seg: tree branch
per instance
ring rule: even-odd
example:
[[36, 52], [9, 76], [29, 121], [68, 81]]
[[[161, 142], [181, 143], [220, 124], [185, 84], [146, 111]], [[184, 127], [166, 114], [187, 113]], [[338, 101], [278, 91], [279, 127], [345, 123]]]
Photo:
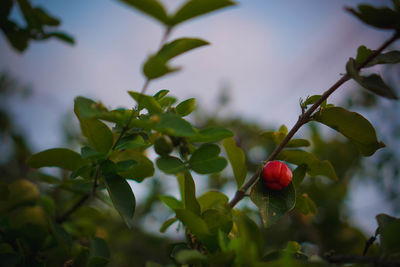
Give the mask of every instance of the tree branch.
[[400, 260], [395, 260], [385, 259], [377, 257], [373, 257], [356, 255], [325, 255], [323, 258], [330, 263], [343, 264], [358, 263], [371, 264], [375, 266], [386, 267], [393, 267], [400, 266]]
[[[313, 113], [323, 102], [343, 84], [351, 78], [346, 74], [327, 90], [323, 94], [318, 101], [315, 102], [304, 114], [300, 115], [298, 120], [289, 132], [285, 138], [275, 149], [265, 161], [264, 163], [275, 159], [277, 155], [281, 152], [286, 145], [291, 139], [298, 130], [311, 119]], [[244, 196], [246, 192], [252, 185], [256, 183], [262, 171], [262, 166], [256, 172], [236, 193], [234, 197], [229, 204], [232, 209]], [[358, 72], [364, 67], [392, 43], [399, 38], [400, 32], [396, 32], [392, 37], [385, 42], [375, 51], [357, 67]]]

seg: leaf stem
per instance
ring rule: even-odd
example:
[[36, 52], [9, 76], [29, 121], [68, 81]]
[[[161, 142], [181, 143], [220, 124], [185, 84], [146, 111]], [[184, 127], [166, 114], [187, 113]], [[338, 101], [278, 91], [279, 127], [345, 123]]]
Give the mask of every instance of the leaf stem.
[[[323, 94], [306, 112], [299, 116], [298, 120], [289, 132], [285, 138], [275, 149], [269, 156], [265, 161], [265, 163], [275, 159], [277, 155], [281, 152], [286, 145], [300, 128], [305, 124], [310, 121], [314, 111], [333, 93], [343, 84], [350, 79], [350, 75], [346, 74], [340, 79], [326, 91]], [[262, 167], [260, 167], [248, 181], [239, 189], [238, 189], [233, 198], [229, 203], [229, 206], [232, 208], [245, 196], [246, 192], [252, 185], [256, 183], [261, 173]], [[400, 37], [400, 32], [396, 32], [391, 38], [386, 41], [366, 59], [357, 67], [358, 72], [370, 62], [385, 49], [396, 40]]]

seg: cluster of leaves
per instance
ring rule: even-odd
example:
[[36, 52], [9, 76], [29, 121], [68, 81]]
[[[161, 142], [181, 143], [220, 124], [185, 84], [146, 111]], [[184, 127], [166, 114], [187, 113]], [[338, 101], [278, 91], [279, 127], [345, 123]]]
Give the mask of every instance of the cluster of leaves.
[[[180, 191], [180, 200], [170, 195], [162, 195], [158, 198], [175, 214], [161, 225], [161, 233], [177, 221], [185, 226], [186, 242], [170, 246], [169, 256], [176, 265], [193, 264], [200, 266], [262, 266], [273, 263], [294, 266], [324, 266], [322, 262], [310, 263], [311, 256], [306, 254], [297, 242], [290, 241], [284, 250], [265, 252], [264, 247], [264, 238], [257, 224], [243, 211], [233, 209], [234, 205], [224, 193], [210, 190], [197, 198], [194, 174], [201, 175], [215, 174], [225, 170], [229, 161], [236, 183], [238, 192], [244, 193], [248, 188], [245, 182], [248, 172], [246, 155], [233, 138], [234, 134], [229, 129], [221, 127], [197, 128], [184, 118], [194, 111], [196, 104], [195, 99], [188, 99], [180, 103], [164, 89], [152, 95], [145, 93], [149, 82], [177, 70], [169, 65], [169, 61], [177, 56], [209, 43], [197, 38], [182, 38], [167, 42], [169, 34], [173, 28], [185, 21], [234, 4], [228, 0], [188, 0], [174, 15], [167, 14], [164, 7], [156, 0], [121, 0], [126, 4], [154, 18], [165, 26], [165, 36], [161, 48], [146, 60], [142, 69], [147, 80], [141, 92], [127, 92], [137, 102], [134, 109], [109, 109], [101, 103], [84, 97], [76, 97], [74, 105], [74, 112], [80, 124], [81, 131], [87, 142], [78, 153], [66, 148], [56, 148], [43, 151], [31, 156], [27, 163], [31, 168], [57, 167], [70, 172], [69, 179], [61, 181], [49, 176], [39, 175], [40, 179], [55, 186], [80, 193], [81, 198], [61, 216], [57, 216], [51, 201], [40, 199], [37, 190], [34, 185], [23, 179], [2, 187], [4, 207], [1, 213], [9, 213], [3, 220], [5, 240], [12, 240], [2, 244], [2, 252], [9, 265], [41, 263], [46, 261], [34, 252], [38, 250], [50, 251], [54, 248], [61, 251], [76, 265], [103, 266], [108, 263], [110, 257], [106, 242], [98, 237], [91, 238], [90, 245], [73, 243], [71, 233], [66, 220], [90, 197], [100, 197], [99, 191], [107, 191], [113, 205], [128, 226], [132, 225], [136, 204], [135, 196], [127, 179], [139, 182], [154, 176], [156, 166], [163, 174], [176, 176]], [[310, 146], [311, 142], [305, 139], [292, 139], [285, 125], [276, 130], [260, 134], [265, 141], [274, 143], [277, 148], [284, 143], [275, 157], [295, 166], [293, 179], [289, 186], [280, 191], [272, 191], [263, 185], [259, 170], [255, 172], [255, 183], [251, 184], [250, 199], [258, 207], [264, 227], [268, 227], [276, 223], [294, 209], [306, 215], [317, 213], [317, 206], [301, 185], [306, 175], [310, 177], [324, 176], [333, 181], [339, 180], [332, 164], [301, 148]], [[360, 114], [327, 103], [323, 96], [313, 95], [300, 103], [304, 116], [311, 107], [319, 106], [303, 123], [314, 121], [330, 127], [349, 139], [363, 156], [370, 156], [385, 145], [377, 139], [375, 130], [369, 121]], [[393, 99], [397, 98], [392, 89], [377, 75], [361, 76], [359, 72], [361, 68], [378, 64], [399, 63], [399, 52], [395, 51], [384, 54], [379, 54], [360, 46], [356, 59], [350, 59], [347, 65], [347, 76], [374, 93]], [[399, 231], [397, 223], [386, 228], [385, 219], [379, 217], [380, 233], [386, 251], [398, 252], [399, 242], [389, 236]], [[359, 12], [352, 10], [362, 20], [372, 25], [378, 23], [370, 16], [379, 16], [379, 21], [385, 19], [378, 8], [359, 6]], [[394, 40], [399, 37], [398, 28], [399, 6], [398, 1], [394, 1], [396, 9], [387, 9], [396, 14], [392, 24], [386, 22], [385, 27], [397, 30]], [[151, 148], [157, 155], [155, 165], [148, 155]], [[219, 142], [225, 150], [222, 156]]]
[[[51, 38], [55, 38], [74, 45], [74, 39], [66, 33], [57, 30], [57, 28], [60, 24], [60, 20], [50, 15], [41, 7], [36, 7], [32, 6], [29, 0], [3, 0], [0, 4], [0, 28], [14, 49], [21, 52], [27, 48], [30, 40], [45, 40]], [[21, 12], [25, 21], [26, 25], [21, 26], [11, 18], [11, 12], [16, 5]]]

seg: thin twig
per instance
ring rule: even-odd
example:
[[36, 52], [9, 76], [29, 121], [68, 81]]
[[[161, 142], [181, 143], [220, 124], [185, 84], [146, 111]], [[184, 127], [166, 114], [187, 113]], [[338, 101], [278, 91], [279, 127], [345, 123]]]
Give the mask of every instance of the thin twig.
[[[134, 118], [139, 107], [140, 101], [141, 103], [142, 96], [146, 91], [147, 90], [150, 83], [150, 79], [146, 79], [140, 92], [140, 94], [136, 105], [131, 109], [131, 113], [126, 123], [120, 133], [117, 139], [112, 147], [112, 150], [115, 150], [116, 147], [119, 142], [129, 129], [130, 128], [130, 124]], [[168, 39], [171, 33], [172, 28], [167, 28], [161, 40], [159, 49], [161, 49], [164, 45]]]
[[[275, 159], [276, 157], [282, 150], [300, 128], [310, 120], [315, 110], [334, 92], [343, 84], [351, 78], [346, 74], [327, 90], [323, 94], [318, 101], [315, 102], [304, 114], [300, 115], [298, 120], [289, 132], [285, 138], [275, 149], [266, 160], [265, 162], [267, 162]], [[229, 204], [232, 209], [245, 195], [247, 190], [257, 181], [263, 167], [260, 167], [255, 173], [236, 193], [234, 197]], [[400, 34], [398, 31], [393, 36], [384, 43], [357, 67], [358, 71], [364, 67], [392, 43], [399, 38]]]
[[376, 236], [373, 236], [371, 237], [366, 241], [365, 246], [363, 252], [363, 254], [361, 255], [365, 256], [367, 254], [368, 250], [373, 243], [375, 242], [376, 238]]
[[71, 214], [72, 214], [82, 206], [90, 197], [95, 195], [98, 185], [98, 179], [100, 174], [100, 170], [99, 166], [97, 166], [93, 184], [91, 192], [88, 193], [83, 196], [68, 210], [61, 216], [56, 219], [57, 224], [58, 223], [62, 223], [68, 219]]

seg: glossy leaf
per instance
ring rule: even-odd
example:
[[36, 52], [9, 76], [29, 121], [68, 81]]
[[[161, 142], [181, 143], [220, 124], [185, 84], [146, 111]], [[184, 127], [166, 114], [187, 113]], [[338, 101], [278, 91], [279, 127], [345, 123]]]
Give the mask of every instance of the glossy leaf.
[[143, 66], [143, 72], [146, 77], [150, 80], [158, 78], [170, 73], [180, 70], [178, 68], [171, 67], [168, 65], [168, 61], [177, 56], [191, 50], [208, 44], [209, 43], [200, 39], [190, 38], [182, 38], [173, 41], [164, 45], [157, 54], [151, 55], [146, 61]]
[[231, 231], [233, 225], [232, 220], [228, 215], [216, 209], [209, 209], [204, 212], [201, 216], [207, 224], [209, 230], [212, 235], [217, 235], [219, 230], [223, 232], [228, 233]]
[[223, 144], [225, 150], [229, 161], [232, 167], [232, 168], [238, 188], [240, 188], [242, 185], [247, 175], [247, 171], [246, 160], [245, 155], [241, 148], [237, 146], [235, 141], [233, 137], [229, 138], [224, 139]]
[[197, 250], [182, 250], [178, 252], [175, 258], [177, 262], [181, 263], [182, 264], [197, 264], [207, 259], [207, 257]]
[[186, 167], [185, 165], [179, 158], [170, 156], [161, 156], [163, 157], [158, 158], [156, 162], [158, 168], [162, 171], [167, 174], [174, 174], [179, 173], [185, 171]]
[[260, 179], [252, 188], [250, 193], [250, 197], [253, 202], [259, 209], [264, 226], [268, 227], [276, 222], [289, 211], [294, 208], [296, 200], [295, 190], [292, 183], [291, 183], [286, 187], [279, 191], [272, 190], [266, 187]]
[[154, 97], [136, 92], [132, 91], [128, 91], [129, 95], [137, 102], [139, 106], [139, 110], [143, 109], [144, 108], [148, 110], [150, 114], [156, 114], [161, 113], [162, 110], [160, 105], [159, 103]]
[[322, 123], [339, 132], [348, 138], [353, 143], [354, 143], [363, 156], [370, 156], [374, 154], [376, 150], [385, 146], [383, 142], [378, 142], [374, 128], [370, 122], [358, 113], [352, 112], [340, 107], [335, 107], [331, 108], [326, 108], [316, 113], [314, 117], [316, 121]]
[[159, 1], [155, 0], [119, 0], [122, 2], [140, 11], [141, 12], [154, 18], [160, 22], [164, 24], [168, 24], [168, 17], [167, 13], [165, 9]]
[[209, 209], [217, 209], [221, 207], [223, 207], [227, 204], [229, 200], [227, 196], [224, 194], [220, 192], [216, 191], [209, 191], [204, 194], [198, 198], [198, 202], [200, 206], [201, 213]]
[[306, 215], [311, 214], [315, 215], [318, 211], [317, 207], [313, 200], [306, 194], [299, 194], [297, 195], [296, 196], [296, 203], [295, 208], [299, 210], [302, 213]]
[[179, 219], [176, 218], [171, 218], [169, 219], [163, 223], [161, 227], [160, 226], [160, 231], [161, 233], [165, 233], [168, 228]]
[[143, 138], [143, 137], [139, 135], [135, 135], [133, 136], [128, 136], [124, 137], [120, 140], [116, 146], [116, 150], [131, 149], [142, 148], [147, 146], [148, 144]]
[[346, 9], [362, 21], [367, 24], [378, 28], [385, 29], [400, 29], [400, 21], [399, 14], [393, 10], [387, 7], [375, 7], [368, 5], [363, 4], [358, 6], [358, 10], [350, 8]]
[[170, 23], [172, 25], [176, 25], [190, 19], [203, 15], [222, 8], [234, 5], [236, 4], [230, 0], [189, 0], [181, 7], [179, 9], [173, 17], [171, 18]]
[[396, 94], [393, 89], [384, 82], [380, 76], [376, 74], [372, 74], [367, 76], [363, 76], [359, 75], [357, 70], [356, 68], [356, 64], [354, 59], [350, 58], [347, 64], [346, 63], [346, 68], [347, 72], [351, 78], [353, 78], [359, 85], [377, 95], [391, 99], [398, 99], [397, 95]]
[[80, 154], [68, 149], [62, 148], [54, 148], [37, 153], [32, 155], [28, 158], [27, 163], [30, 167], [34, 168], [49, 167], [60, 167], [60, 168], [72, 171], [76, 170], [85, 164]]
[[108, 246], [104, 239], [96, 237], [92, 239], [91, 246], [88, 264], [89, 267], [100, 267], [105, 266], [109, 263], [110, 259], [110, 254]]
[[283, 160], [288, 162], [299, 166], [304, 164], [307, 165], [307, 173], [312, 177], [321, 175], [326, 177], [337, 182], [338, 178], [332, 165], [329, 161], [326, 160], [322, 161], [317, 158], [314, 154], [301, 150], [285, 150], [278, 155], [278, 159]]
[[195, 135], [195, 131], [191, 124], [177, 115], [175, 114], [169, 113], [165, 113], [160, 115], [160, 120], [152, 127], [156, 130], [159, 131], [168, 135], [182, 137], [189, 137]]
[[355, 62], [357, 65], [363, 63], [373, 52], [372, 50], [367, 48], [366, 46], [362, 45], [363, 46], [359, 46], [357, 50], [357, 55], [355, 59]]
[[234, 134], [229, 130], [225, 128], [219, 127], [210, 127], [212, 128], [207, 128], [199, 130], [195, 135], [188, 139], [192, 142], [216, 142], [233, 136]]
[[220, 172], [226, 167], [227, 163], [226, 159], [219, 156], [220, 152], [220, 148], [214, 144], [205, 144], [196, 150], [192, 155], [189, 161], [190, 167], [196, 172], [200, 174], [206, 174]]
[[159, 100], [166, 96], [169, 92], [169, 90], [163, 89], [159, 91], [155, 94], [154, 95], [153, 97], [157, 100]]
[[176, 106], [176, 111], [179, 115], [183, 117], [188, 115], [191, 113], [192, 113], [196, 106], [196, 101], [193, 97], [182, 102]]
[[130, 223], [133, 218], [135, 210], [136, 202], [135, 197], [130, 186], [126, 180], [109, 169], [117, 168], [110, 165], [115, 165], [109, 161], [105, 163], [101, 166], [102, 172], [102, 176], [108, 192], [112, 201], [114, 206], [129, 227], [130, 227]]
[[[314, 95], [307, 97], [305, 101], [304, 100], [303, 104], [305, 108], [306, 106], [315, 104], [321, 97], [321, 95]], [[321, 104], [322, 107], [325, 107], [327, 103], [327, 100], [324, 100]]]
[[302, 182], [304, 180], [307, 169], [307, 165], [303, 164], [305, 165], [299, 165], [293, 172], [292, 182], [294, 187], [297, 188]]
[[184, 208], [182, 202], [171, 196], [161, 195], [163, 196], [159, 196], [159, 199], [168, 207], [173, 211], [177, 209], [181, 209]]
[[288, 148], [304, 147], [308, 147], [312, 145], [311, 144], [310, 141], [309, 141], [305, 139], [293, 139], [291, 140], [287, 143], [285, 147]]
[[386, 227], [381, 236], [381, 245], [384, 250], [388, 253], [400, 252], [400, 241], [398, 237], [400, 236], [400, 220], [396, 220], [391, 223]]
[[189, 210], [195, 214], [200, 216], [200, 206], [196, 198], [196, 189], [194, 180], [189, 171], [187, 171], [183, 174], [179, 174], [184, 177], [183, 182], [183, 191], [184, 197], [182, 197], [184, 204], [185, 209]]

